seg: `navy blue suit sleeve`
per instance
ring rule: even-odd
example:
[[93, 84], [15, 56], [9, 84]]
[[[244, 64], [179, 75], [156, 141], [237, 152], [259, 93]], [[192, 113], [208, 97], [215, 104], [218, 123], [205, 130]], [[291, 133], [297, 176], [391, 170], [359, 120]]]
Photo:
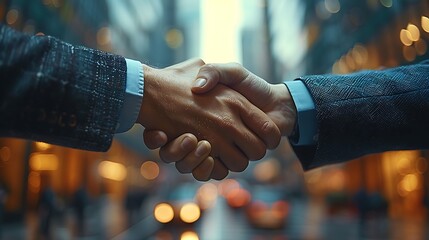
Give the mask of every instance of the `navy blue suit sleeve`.
[[88, 150], [103, 151], [108, 149], [117, 126], [119, 115], [123, 102], [126, 83], [126, 63], [123, 57], [83, 47], [71, 45], [49, 36], [30, 36], [20, 33], [0, 24], [0, 137], [17, 137]]
[[314, 99], [317, 113], [317, 144], [313, 146], [293, 147], [305, 170], [328, 164], [347, 161], [367, 154], [393, 150], [429, 149], [429, 60], [419, 64], [378, 71], [364, 71], [346, 75], [331, 75], [309, 76], [300, 78], [308, 88]]

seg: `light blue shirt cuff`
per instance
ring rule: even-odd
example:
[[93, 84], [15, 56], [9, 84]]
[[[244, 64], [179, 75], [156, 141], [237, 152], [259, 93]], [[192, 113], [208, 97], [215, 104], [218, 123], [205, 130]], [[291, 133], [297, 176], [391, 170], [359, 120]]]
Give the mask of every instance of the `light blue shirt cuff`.
[[297, 111], [297, 122], [298, 138], [292, 140], [291, 143], [298, 146], [307, 145], [312, 145], [316, 143], [317, 130], [317, 126], [316, 111], [314, 102], [312, 97], [308, 89], [301, 80], [297, 80], [295, 81], [286, 81], [284, 82], [288, 89], [295, 104]]
[[123, 107], [120, 113], [118, 124], [116, 131], [116, 133], [121, 133], [127, 131], [132, 128], [137, 119], [139, 114], [143, 96], [144, 90], [144, 74], [142, 64], [138, 61], [128, 59], [124, 59], [126, 60], [127, 70], [126, 89]]

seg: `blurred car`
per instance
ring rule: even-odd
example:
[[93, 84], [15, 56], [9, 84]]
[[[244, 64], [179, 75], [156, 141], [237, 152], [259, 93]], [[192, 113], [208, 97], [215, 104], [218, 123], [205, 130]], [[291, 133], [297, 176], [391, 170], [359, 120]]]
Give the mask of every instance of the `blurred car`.
[[170, 192], [169, 190], [166, 195], [165, 200], [161, 201], [155, 205], [153, 213], [154, 218], [159, 222], [163, 224], [192, 224], [196, 222], [200, 219], [202, 212], [200, 206], [194, 201], [195, 197], [197, 186], [198, 185], [189, 183], [190, 184], [183, 184], [172, 188]]
[[286, 199], [286, 195], [285, 191], [278, 187], [273, 186], [269, 185], [257, 185], [252, 187], [252, 199], [246, 208], [246, 215], [249, 221], [254, 227], [268, 229], [279, 229], [285, 227], [288, 216], [290, 212], [290, 206]]

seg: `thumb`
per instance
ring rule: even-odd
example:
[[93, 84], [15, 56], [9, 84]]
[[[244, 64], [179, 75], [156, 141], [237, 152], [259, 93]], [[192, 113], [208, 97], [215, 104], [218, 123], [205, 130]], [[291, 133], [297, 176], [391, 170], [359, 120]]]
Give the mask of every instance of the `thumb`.
[[192, 92], [198, 94], [206, 93], [207, 92], [214, 88], [218, 83], [220, 79], [220, 74], [217, 68], [212, 64], [207, 64], [203, 66], [202, 66], [199, 71], [195, 80], [192, 87]]
[[260, 108], [265, 106], [269, 97], [270, 99], [272, 92], [271, 85], [266, 82], [266, 81], [250, 72], [241, 65], [237, 63], [228, 63], [224, 64], [207, 64], [201, 67], [192, 88], [192, 92], [198, 94], [206, 93], [212, 89], [218, 84], [221, 83], [233, 89], [241, 94], [256, 106]]

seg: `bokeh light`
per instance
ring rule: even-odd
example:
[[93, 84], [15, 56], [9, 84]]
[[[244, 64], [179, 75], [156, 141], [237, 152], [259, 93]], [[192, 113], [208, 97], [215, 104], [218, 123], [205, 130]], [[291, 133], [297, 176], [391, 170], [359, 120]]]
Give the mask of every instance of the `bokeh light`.
[[9, 147], [5, 146], [0, 148], [0, 161], [6, 162], [9, 161], [9, 160], [11, 156], [11, 151]]
[[393, 3], [393, 1], [391, 0], [380, 0], [380, 2], [384, 7], [388, 8], [392, 7]]
[[115, 162], [109, 161], [103, 161], [99, 163], [98, 168], [99, 175], [107, 179], [118, 181], [121, 181], [125, 179], [127, 175], [127, 171], [124, 165]]
[[400, 184], [401, 184], [402, 189], [403, 189], [408, 192], [410, 192], [416, 190], [418, 186], [418, 178], [416, 174], [407, 174], [402, 180]]
[[218, 190], [216, 185], [212, 183], [204, 183], [197, 191], [196, 196], [196, 200], [202, 209], [205, 210], [211, 208], [215, 205], [216, 202], [218, 197]]
[[240, 208], [245, 206], [249, 203], [251, 199], [251, 195], [250, 194], [247, 190], [240, 188], [238, 188], [230, 190], [226, 196], [227, 203], [232, 207], [235, 208]]
[[165, 38], [165, 40], [166, 42], [169, 47], [175, 49], [180, 47], [183, 43], [183, 36], [182, 32], [178, 29], [171, 29], [166, 33]]
[[140, 168], [140, 172], [143, 177], [148, 180], [152, 180], [156, 179], [159, 175], [160, 171], [159, 165], [155, 162], [151, 161], [147, 161], [143, 163]]
[[403, 44], [403, 45], [407, 46], [411, 46], [412, 45], [412, 41], [411, 38], [412, 38], [411, 34], [408, 30], [404, 29], [403, 28], [400, 32], [400, 39]]
[[409, 34], [410, 40], [414, 41], [414, 42], [419, 40], [420, 38], [420, 32], [417, 26], [413, 24], [409, 23], [411, 24], [408, 24], [407, 29], [409, 31], [410, 35]]
[[8, 11], [6, 15], [6, 22], [10, 25], [12, 25], [16, 23], [19, 17], [19, 13], [18, 10], [14, 9], [12, 9]]
[[199, 240], [198, 234], [196, 232], [192, 231], [187, 231], [183, 233], [182, 232], [180, 239], [181, 240]]
[[196, 221], [200, 218], [201, 213], [200, 209], [198, 205], [194, 203], [186, 203], [181, 207], [179, 215], [181, 220], [186, 223], [192, 223]]
[[404, 59], [408, 61], [409, 62], [411, 62], [415, 60], [417, 55], [416, 49], [414, 47], [410, 46], [403, 46], [403, 53]]
[[426, 41], [420, 38], [414, 45], [416, 50], [416, 53], [421, 56], [425, 54], [427, 51], [427, 46]]
[[421, 21], [422, 28], [425, 32], [429, 33], [429, 18], [425, 16], [422, 16]]
[[49, 149], [49, 147], [50, 149], [52, 145], [49, 144], [44, 142], [37, 142], [35, 143], [38, 150], [44, 151]]
[[59, 161], [57, 156], [53, 154], [52, 154], [33, 153], [30, 157], [30, 162], [29, 162], [31, 169], [38, 171], [52, 171], [58, 169]]
[[154, 216], [157, 221], [161, 223], [167, 223], [173, 220], [174, 216], [174, 211], [172, 206], [166, 203], [161, 203], [157, 205], [156, 204], [154, 211]]
[[219, 184], [218, 189], [219, 194], [223, 196], [224, 197], [228, 196], [227, 195], [231, 190], [239, 188], [240, 186], [239, 182], [234, 179], [225, 179]]
[[29, 174], [28, 179], [29, 190], [32, 192], [36, 193], [39, 192], [41, 184], [41, 180], [40, 173], [39, 173], [35, 171], [31, 171]]
[[267, 182], [272, 180], [276, 178], [280, 173], [280, 167], [277, 160], [273, 159], [267, 159], [257, 164], [254, 169], [254, 175], [256, 179], [262, 182]]
[[333, 13], [338, 13], [340, 11], [341, 7], [339, 0], [325, 0], [325, 7], [328, 12]]
[[111, 36], [110, 29], [107, 27], [103, 27], [98, 30], [96, 38], [97, 38], [97, 43], [101, 46], [105, 46], [109, 44], [110, 44], [111, 40]]

